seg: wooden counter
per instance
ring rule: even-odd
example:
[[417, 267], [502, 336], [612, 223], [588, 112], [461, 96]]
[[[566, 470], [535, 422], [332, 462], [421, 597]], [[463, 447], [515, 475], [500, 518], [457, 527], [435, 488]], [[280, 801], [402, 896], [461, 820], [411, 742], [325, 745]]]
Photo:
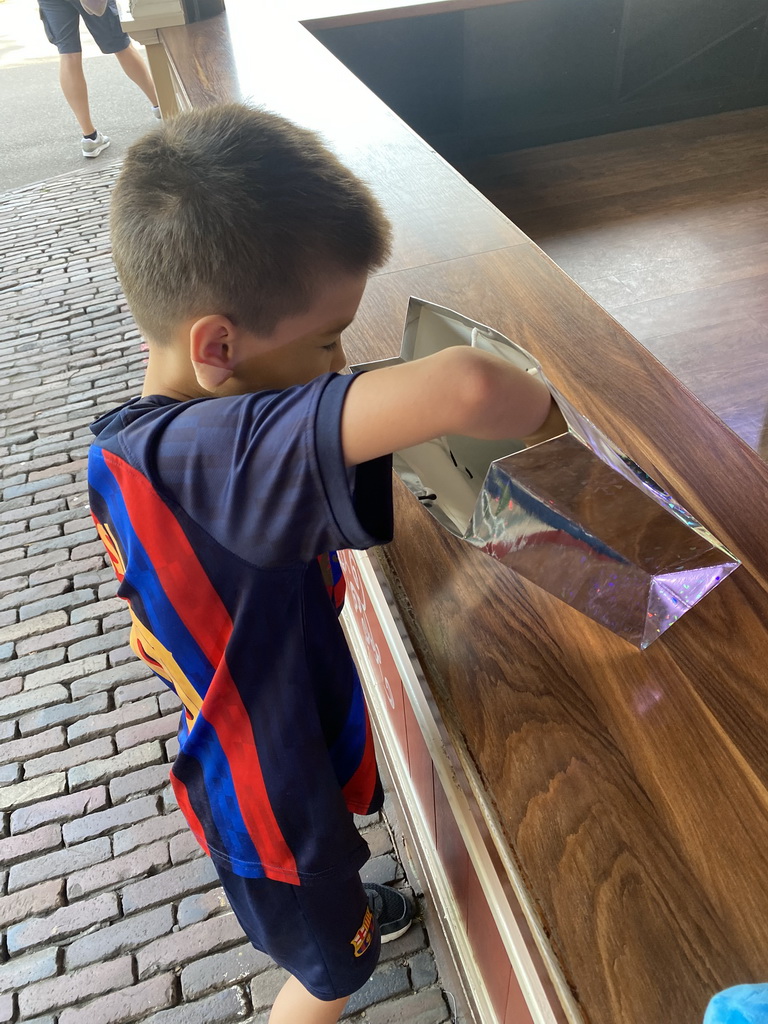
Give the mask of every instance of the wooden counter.
[[[558, 389], [740, 556], [744, 565], [643, 654], [443, 530], [398, 483], [396, 490], [396, 539], [381, 557], [397, 607], [417, 654], [426, 689], [404, 680], [402, 691], [385, 676], [393, 714], [392, 749], [405, 750], [420, 729], [427, 747], [406, 758], [426, 824], [416, 840], [441, 858], [480, 966], [487, 954], [487, 998], [474, 1009], [488, 1021], [581, 1021], [587, 1024], [699, 1024], [709, 997], [721, 987], [768, 977], [768, 559], [768, 466], [301, 27], [241, 0], [230, 0], [228, 14], [196, 25], [161, 30], [181, 107], [234, 98], [250, 99], [321, 132], [345, 162], [372, 184], [396, 226], [392, 263], [374, 277], [345, 344], [350, 362], [396, 354], [409, 294], [447, 305], [496, 328], [535, 354]], [[460, 791], [469, 799], [480, 849], [467, 858], [452, 840], [449, 825]], [[481, 889], [494, 913], [488, 928], [471, 917]], [[491, 936], [495, 926], [510, 957], [499, 967]], [[519, 931], [503, 916], [505, 899]], [[393, 651], [401, 640], [390, 630]]]

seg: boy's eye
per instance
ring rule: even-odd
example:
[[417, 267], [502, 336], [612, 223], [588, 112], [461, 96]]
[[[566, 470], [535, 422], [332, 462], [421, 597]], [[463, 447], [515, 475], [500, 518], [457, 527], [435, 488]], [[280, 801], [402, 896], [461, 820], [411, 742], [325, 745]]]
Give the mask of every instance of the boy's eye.
[[328, 352], [332, 352], [336, 350], [338, 346], [338, 341], [335, 341], [327, 345], [322, 346], [322, 349]]

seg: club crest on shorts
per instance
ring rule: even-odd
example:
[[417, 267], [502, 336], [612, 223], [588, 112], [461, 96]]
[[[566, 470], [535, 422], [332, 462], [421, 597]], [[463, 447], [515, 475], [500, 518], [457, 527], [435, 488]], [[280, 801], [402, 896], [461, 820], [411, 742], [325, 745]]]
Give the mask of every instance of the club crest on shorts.
[[362, 924], [351, 941], [354, 951], [354, 956], [357, 958], [364, 954], [371, 944], [373, 936], [373, 925], [374, 921], [372, 912], [370, 908], [366, 908]]

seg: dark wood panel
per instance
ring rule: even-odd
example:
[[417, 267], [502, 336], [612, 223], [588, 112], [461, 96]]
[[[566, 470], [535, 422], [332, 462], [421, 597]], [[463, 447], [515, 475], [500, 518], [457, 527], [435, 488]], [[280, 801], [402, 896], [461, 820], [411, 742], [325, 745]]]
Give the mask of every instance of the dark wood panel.
[[[730, 42], [736, 42], [742, 80], [754, 70], [755, 48], [759, 47], [768, 7], [766, 0], [731, 0], [727, 5], [718, 0], [679, 0], [674, 4], [661, 5], [655, 0], [635, 0], [628, 8], [625, 55], [622, 71], [622, 92], [626, 94], [642, 90], [649, 82], [662, 81], [665, 88], [680, 86], [695, 68], [698, 59], [704, 58], [704, 82], [710, 87], [723, 89], [732, 84], [732, 72], [722, 48]], [[701, 88], [702, 83], [696, 81], [696, 87]]]

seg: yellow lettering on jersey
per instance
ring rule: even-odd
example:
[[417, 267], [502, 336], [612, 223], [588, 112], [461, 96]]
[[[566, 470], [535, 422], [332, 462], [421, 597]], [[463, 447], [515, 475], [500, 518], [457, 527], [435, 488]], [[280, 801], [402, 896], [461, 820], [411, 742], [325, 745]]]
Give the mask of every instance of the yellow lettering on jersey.
[[202, 699], [175, 660], [172, 654], [136, 616], [131, 609], [132, 627], [130, 637], [130, 644], [135, 654], [151, 667], [159, 675], [173, 686], [187, 711], [187, 720], [189, 724], [193, 723], [202, 706]]
[[103, 524], [95, 520], [97, 532], [105, 547], [117, 577], [121, 583], [124, 578], [126, 569], [124, 559], [114, 536], [108, 524]]

